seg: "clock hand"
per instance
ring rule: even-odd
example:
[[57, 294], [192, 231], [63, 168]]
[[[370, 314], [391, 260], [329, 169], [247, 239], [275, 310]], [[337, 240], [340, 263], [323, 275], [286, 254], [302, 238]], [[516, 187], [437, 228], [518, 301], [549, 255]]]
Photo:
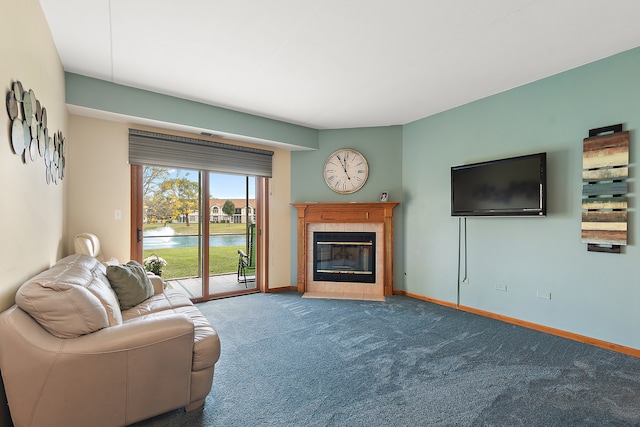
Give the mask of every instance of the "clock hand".
[[351, 179], [347, 170], [347, 159], [345, 155], [344, 162], [344, 167], [345, 175], [346, 175], [348, 180], [352, 180]]
[[343, 170], [344, 171], [346, 175], [349, 180], [351, 179], [348, 174], [346, 167], [346, 159], [340, 159], [340, 157], [341, 156], [337, 155], [336, 156], [339, 161], [341, 166], [342, 166]]

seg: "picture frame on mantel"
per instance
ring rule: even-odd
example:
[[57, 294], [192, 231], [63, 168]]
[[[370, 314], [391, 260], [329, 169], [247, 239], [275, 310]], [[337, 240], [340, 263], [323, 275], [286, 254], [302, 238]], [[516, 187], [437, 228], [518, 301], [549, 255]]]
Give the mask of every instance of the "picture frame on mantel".
[[380, 193], [379, 200], [377, 201], [382, 202], [387, 202], [389, 199], [389, 193], [388, 191], [384, 191]]

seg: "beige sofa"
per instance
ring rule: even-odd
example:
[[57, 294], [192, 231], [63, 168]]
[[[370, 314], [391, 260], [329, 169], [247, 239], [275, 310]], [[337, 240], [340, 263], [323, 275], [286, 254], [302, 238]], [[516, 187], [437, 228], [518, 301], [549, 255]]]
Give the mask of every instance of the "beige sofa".
[[188, 411], [201, 407], [211, 388], [215, 364], [220, 356], [220, 343], [216, 332], [196, 307], [180, 292], [164, 288], [160, 278], [153, 280], [152, 296], [126, 311], [120, 309], [119, 296], [110, 285], [104, 265], [90, 255], [76, 254], [62, 259], [52, 267], [23, 284], [16, 294], [16, 305], [0, 314], [0, 369], [13, 422], [17, 426], [117, 426], [127, 425], [183, 406]]

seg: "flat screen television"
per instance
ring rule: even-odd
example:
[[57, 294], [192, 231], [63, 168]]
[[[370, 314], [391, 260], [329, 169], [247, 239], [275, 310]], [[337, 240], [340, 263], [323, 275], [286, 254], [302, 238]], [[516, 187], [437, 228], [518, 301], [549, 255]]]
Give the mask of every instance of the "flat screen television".
[[533, 154], [478, 163], [451, 167], [451, 216], [546, 216], [546, 153]]

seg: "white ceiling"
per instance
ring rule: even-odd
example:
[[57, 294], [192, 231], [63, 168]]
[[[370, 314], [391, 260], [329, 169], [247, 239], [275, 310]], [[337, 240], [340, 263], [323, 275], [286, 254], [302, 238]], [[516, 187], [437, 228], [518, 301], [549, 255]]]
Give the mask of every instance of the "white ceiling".
[[40, 0], [65, 70], [126, 85], [319, 129], [379, 126], [403, 124], [597, 60], [640, 45], [640, 0], [173, 0]]

